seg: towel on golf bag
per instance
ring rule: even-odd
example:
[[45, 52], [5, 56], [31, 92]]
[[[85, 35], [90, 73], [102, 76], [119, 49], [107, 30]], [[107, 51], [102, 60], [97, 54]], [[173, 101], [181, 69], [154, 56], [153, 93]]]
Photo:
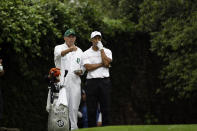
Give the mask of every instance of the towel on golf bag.
[[47, 99], [46, 112], [47, 110], [48, 114], [51, 108], [51, 100], [50, 93], [51, 95], [51, 90], [49, 88]]

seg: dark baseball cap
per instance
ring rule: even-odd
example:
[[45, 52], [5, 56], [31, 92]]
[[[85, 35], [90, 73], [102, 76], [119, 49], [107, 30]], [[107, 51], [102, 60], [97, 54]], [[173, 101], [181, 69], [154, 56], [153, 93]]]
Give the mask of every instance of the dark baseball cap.
[[68, 37], [68, 36], [72, 35], [76, 36], [76, 34], [74, 30], [73, 29], [69, 29], [65, 31], [67, 32], [64, 33], [64, 37]]

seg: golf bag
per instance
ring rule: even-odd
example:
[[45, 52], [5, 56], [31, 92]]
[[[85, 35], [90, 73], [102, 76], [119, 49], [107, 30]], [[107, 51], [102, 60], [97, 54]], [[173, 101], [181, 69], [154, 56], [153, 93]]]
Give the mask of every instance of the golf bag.
[[57, 68], [51, 68], [50, 72], [49, 70], [49, 75], [47, 76], [48, 82], [49, 86], [48, 84], [49, 89], [47, 101], [47, 106], [46, 108], [49, 114], [48, 117], [48, 131], [69, 131], [69, 122], [68, 111], [68, 107], [61, 104], [59, 106], [57, 103], [58, 98], [59, 94], [59, 91], [61, 87], [59, 84], [59, 82], [60, 70]]

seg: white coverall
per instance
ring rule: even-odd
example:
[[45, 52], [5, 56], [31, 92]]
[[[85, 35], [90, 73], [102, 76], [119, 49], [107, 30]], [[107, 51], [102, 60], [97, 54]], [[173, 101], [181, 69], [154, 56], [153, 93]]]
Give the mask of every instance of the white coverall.
[[[54, 52], [54, 59], [56, 67], [56, 68], [60, 68], [61, 75], [60, 78], [60, 84], [64, 86], [60, 89], [58, 101], [57, 100], [58, 105], [62, 104], [66, 106], [68, 106], [69, 112], [69, 117], [71, 124], [71, 130], [73, 130], [78, 129], [77, 122], [78, 119], [77, 116], [79, 106], [81, 97], [81, 80], [79, 76], [74, 73], [75, 70], [80, 70], [82, 69], [81, 62], [81, 58], [83, 53], [81, 49], [77, 47], [77, 50], [75, 51], [70, 52], [67, 54], [63, 56], [61, 56], [61, 52], [64, 50], [68, 49], [68, 47], [64, 42], [64, 44], [56, 46]], [[66, 70], [68, 70], [66, 77], [64, 77], [65, 71]]]

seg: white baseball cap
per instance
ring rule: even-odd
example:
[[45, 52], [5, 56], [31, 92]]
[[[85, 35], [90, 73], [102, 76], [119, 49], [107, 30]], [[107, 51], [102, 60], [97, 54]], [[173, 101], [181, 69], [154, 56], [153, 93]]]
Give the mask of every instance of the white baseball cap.
[[99, 36], [101, 36], [101, 33], [97, 31], [95, 31], [91, 33], [91, 39], [98, 35]]

